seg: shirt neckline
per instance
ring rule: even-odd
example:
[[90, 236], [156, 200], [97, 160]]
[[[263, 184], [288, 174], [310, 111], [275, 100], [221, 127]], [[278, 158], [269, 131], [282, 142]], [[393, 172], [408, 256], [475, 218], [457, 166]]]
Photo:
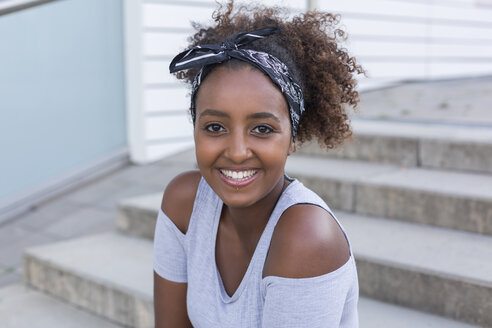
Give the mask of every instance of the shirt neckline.
[[297, 185], [298, 181], [297, 179], [292, 179], [290, 184], [286, 187], [279, 198], [265, 227], [256, 246], [252, 257], [249, 263], [246, 271], [241, 280], [239, 285], [231, 297], [225, 289], [222, 278], [218, 269], [216, 258], [216, 243], [219, 223], [221, 214], [223, 207], [223, 202], [214, 191], [214, 194], [218, 201], [217, 202], [214, 220], [212, 247], [212, 255], [214, 267], [220, 291], [221, 298], [224, 303], [231, 303], [237, 300], [241, 295], [253, 270], [254, 266], [259, 255], [258, 255], [260, 247], [266, 237], [266, 231], [270, 230], [269, 228], [273, 221], [272, 216], [281, 200], [287, 193], [287, 191], [291, 189], [293, 185]]

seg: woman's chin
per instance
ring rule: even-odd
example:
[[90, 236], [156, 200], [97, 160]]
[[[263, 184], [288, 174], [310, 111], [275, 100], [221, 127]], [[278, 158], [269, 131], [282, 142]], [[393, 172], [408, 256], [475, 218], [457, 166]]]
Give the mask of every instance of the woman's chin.
[[238, 194], [222, 193], [224, 194], [219, 194], [219, 196], [224, 204], [228, 207], [235, 208], [245, 208], [254, 205], [259, 199], [252, 197], [248, 195], [242, 194], [236, 193]]

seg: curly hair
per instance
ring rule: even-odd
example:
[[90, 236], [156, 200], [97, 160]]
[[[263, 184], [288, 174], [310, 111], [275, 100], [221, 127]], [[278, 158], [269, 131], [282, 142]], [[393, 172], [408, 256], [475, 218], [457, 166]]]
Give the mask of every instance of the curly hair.
[[[352, 135], [346, 108], [351, 107], [355, 109], [359, 100], [359, 95], [356, 89], [357, 82], [353, 75], [365, 72], [341, 45], [346, 38], [345, 32], [338, 27], [340, 16], [316, 11], [310, 11], [289, 19], [289, 12], [285, 8], [264, 6], [256, 4], [234, 6], [234, 0], [230, 0], [224, 5], [220, 5], [213, 15], [215, 26], [206, 27], [193, 22], [196, 33], [189, 38], [190, 47], [202, 44], [211, 44], [226, 41], [236, 34], [270, 26], [279, 27], [281, 32], [253, 42], [243, 48], [269, 53], [284, 62], [303, 90], [305, 105], [305, 111], [300, 121], [296, 142], [300, 144], [316, 138], [319, 144], [329, 149], [338, 146], [348, 137]], [[197, 68], [176, 73], [176, 77], [191, 84], [197, 72]]]

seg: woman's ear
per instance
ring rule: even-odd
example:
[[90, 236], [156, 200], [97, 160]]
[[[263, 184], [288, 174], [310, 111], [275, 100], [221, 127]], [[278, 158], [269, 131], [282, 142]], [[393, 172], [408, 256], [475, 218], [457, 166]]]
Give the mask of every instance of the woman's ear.
[[295, 143], [293, 139], [291, 139], [287, 155], [288, 156], [294, 152], [296, 151]]

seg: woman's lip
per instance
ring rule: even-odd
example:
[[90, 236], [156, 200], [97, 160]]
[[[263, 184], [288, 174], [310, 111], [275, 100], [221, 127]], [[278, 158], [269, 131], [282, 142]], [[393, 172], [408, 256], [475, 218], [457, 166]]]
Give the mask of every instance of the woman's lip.
[[[237, 188], [237, 187], [241, 187], [245, 186], [249, 184], [255, 180], [258, 174], [258, 170], [250, 177], [241, 181], [235, 180], [226, 176], [219, 170], [219, 175], [222, 179], [225, 182], [229, 185], [230, 185]], [[237, 169], [233, 171], [239, 171]]]

